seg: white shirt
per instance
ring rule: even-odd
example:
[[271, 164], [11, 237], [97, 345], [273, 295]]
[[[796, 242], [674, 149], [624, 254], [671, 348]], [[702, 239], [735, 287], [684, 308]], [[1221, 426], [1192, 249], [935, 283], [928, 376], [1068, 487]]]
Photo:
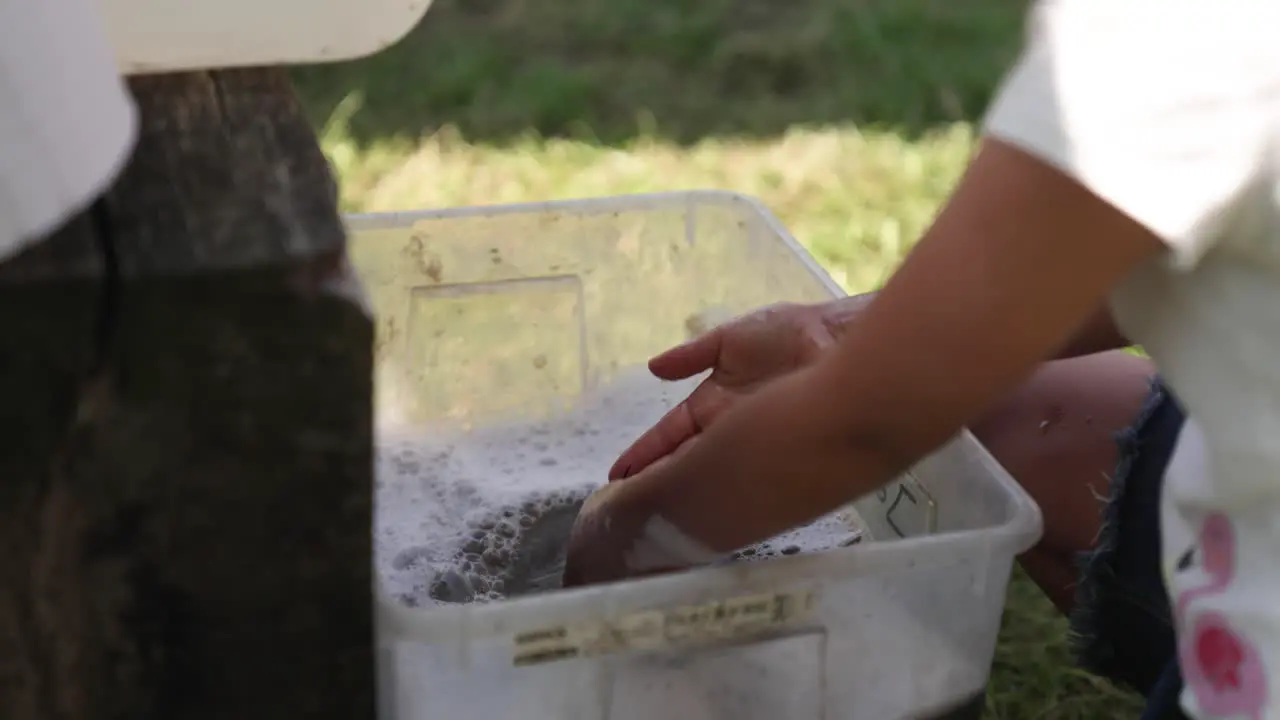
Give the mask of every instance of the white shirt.
[[52, 231], [87, 206], [111, 183], [128, 158], [136, 130], [136, 111], [119, 76], [117, 62], [106, 41], [98, 4], [89, 0], [0, 0], [0, 262]]
[[[1150, 354], [1193, 418], [1182, 433], [1165, 480], [1162, 515], [1165, 574], [1177, 619], [1180, 663], [1186, 683], [1181, 704], [1192, 718], [1280, 719], [1280, 3], [1256, 0], [1040, 0], [1032, 15], [1027, 45], [989, 112], [986, 131], [1056, 166], [1161, 237], [1170, 251], [1140, 269], [1112, 294], [1112, 308], [1119, 326]], [[1195, 563], [1179, 572], [1176, 561], [1194, 547]]]

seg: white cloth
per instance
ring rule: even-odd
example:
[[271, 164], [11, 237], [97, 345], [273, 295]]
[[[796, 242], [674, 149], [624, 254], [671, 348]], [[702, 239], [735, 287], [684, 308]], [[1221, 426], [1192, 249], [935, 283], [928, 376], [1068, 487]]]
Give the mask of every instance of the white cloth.
[[[985, 131], [1056, 166], [1164, 239], [1171, 252], [1139, 269], [1111, 298], [1118, 324], [1151, 355], [1193, 419], [1182, 433], [1164, 486], [1162, 524], [1166, 576], [1179, 630], [1179, 655], [1186, 684], [1181, 703], [1194, 718], [1280, 718], [1280, 410], [1280, 72], [1280, 4], [1258, 0], [1041, 0], [1033, 11], [1027, 45], [989, 112]], [[1195, 550], [1190, 568], [1178, 569], [1177, 562], [1190, 548]]]
[[106, 41], [98, 4], [89, 0], [0, 0], [0, 262], [13, 255], [89, 205], [113, 180], [127, 160], [136, 132], [136, 111], [119, 76], [116, 60]]

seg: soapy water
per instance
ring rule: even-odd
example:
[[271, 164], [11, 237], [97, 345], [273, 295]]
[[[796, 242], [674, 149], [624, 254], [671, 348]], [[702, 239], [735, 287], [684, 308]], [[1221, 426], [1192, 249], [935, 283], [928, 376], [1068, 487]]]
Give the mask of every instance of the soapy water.
[[[403, 431], [380, 433], [377, 463], [376, 561], [380, 579], [391, 596], [412, 607], [454, 603], [483, 602], [559, 588], [568, 536], [582, 502], [607, 479], [607, 471], [619, 453], [695, 387], [698, 379], [673, 383], [657, 381], [641, 367], [584, 396], [574, 409], [542, 421], [491, 425], [471, 430], [427, 433]], [[804, 527], [738, 552], [738, 560], [753, 560], [825, 550], [858, 542], [864, 534], [853, 510], [841, 510]]]

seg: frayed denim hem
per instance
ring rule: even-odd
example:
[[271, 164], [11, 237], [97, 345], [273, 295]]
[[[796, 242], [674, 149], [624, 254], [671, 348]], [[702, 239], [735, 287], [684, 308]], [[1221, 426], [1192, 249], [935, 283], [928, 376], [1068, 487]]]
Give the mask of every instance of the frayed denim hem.
[[1099, 632], [1099, 613], [1109, 600], [1107, 593], [1115, 578], [1112, 560], [1121, 532], [1121, 510], [1132, 467], [1140, 451], [1140, 441], [1144, 428], [1166, 398], [1166, 389], [1158, 379], [1152, 379], [1150, 392], [1134, 422], [1114, 437], [1118, 450], [1117, 466], [1110, 480], [1109, 496], [1102, 510], [1102, 523], [1095, 548], [1079, 556], [1080, 574], [1076, 589], [1074, 609], [1069, 619], [1070, 642], [1080, 665], [1085, 669], [1103, 676], [1110, 676], [1116, 650], [1112, 639]]

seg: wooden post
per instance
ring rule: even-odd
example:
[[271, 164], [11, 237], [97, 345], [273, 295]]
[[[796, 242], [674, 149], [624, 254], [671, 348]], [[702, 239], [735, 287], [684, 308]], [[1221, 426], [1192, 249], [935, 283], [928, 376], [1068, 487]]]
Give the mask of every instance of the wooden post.
[[372, 321], [351, 293], [333, 179], [283, 70], [258, 69], [136, 78], [130, 82], [142, 115], [141, 137], [129, 167], [104, 200], [38, 246], [0, 266], [0, 633], [0, 717], [6, 720], [371, 718], [375, 713], [372, 590]]

